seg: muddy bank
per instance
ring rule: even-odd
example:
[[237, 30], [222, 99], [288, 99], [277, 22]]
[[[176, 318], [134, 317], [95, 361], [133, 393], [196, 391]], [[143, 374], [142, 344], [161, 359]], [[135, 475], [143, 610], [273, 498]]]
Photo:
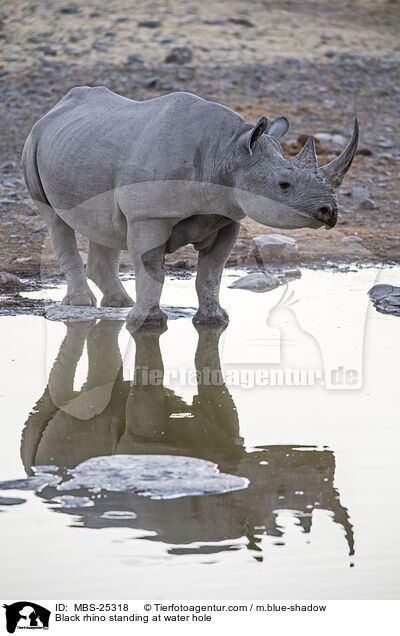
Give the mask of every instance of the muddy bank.
[[[56, 276], [59, 271], [50, 247], [46, 228], [33, 209], [18, 166], [23, 144], [32, 125], [73, 86], [102, 84], [130, 98], [141, 100], [179, 90], [190, 91], [225, 104], [253, 122], [264, 114], [270, 117], [286, 114], [291, 125], [284, 147], [287, 158], [295, 155], [308, 135], [325, 134], [318, 145], [320, 166], [334, 157], [350, 134], [354, 115], [360, 118], [361, 138], [358, 155], [339, 193], [341, 216], [333, 231], [295, 230], [284, 232], [297, 240], [298, 250], [294, 264], [323, 266], [330, 263], [398, 263], [400, 258], [399, 173], [400, 152], [395, 142], [398, 125], [399, 96], [398, 71], [399, 48], [395, 35], [399, 28], [400, 12], [397, 3], [360, 1], [350, 3], [306, 2], [241, 2], [203, 3], [200, 9], [195, 2], [141, 3], [140, 9], [133, 9], [126, 0], [119, 0], [112, 11], [101, 2], [91, 3], [91, 7], [57, 1], [50, 6], [19, 1], [9, 13], [5, 2], [1, 24], [0, 95], [4, 107], [0, 123], [0, 270], [24, 276]], [[246, 218], [237, 244], [227, 264], [231, 266], [254, 266], [249, 244], [254, 236], [272, 231]], [[190, 245], [167, 257], [168, 269], [193, 270], [198, 256]], [[175, 47], [184, 48], [186, 53], [166, 62]], [[131, 269], [129, 257], [123, 254], [122, 271]], [[81, 253], [87, 252], [87, 241], [79, 239]]]

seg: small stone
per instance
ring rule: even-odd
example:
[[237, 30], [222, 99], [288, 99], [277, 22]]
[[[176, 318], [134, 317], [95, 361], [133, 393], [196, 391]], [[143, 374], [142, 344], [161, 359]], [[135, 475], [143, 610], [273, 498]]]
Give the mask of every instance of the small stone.
[[57, 51], [50, 46], [48, 45], [45, 45], [38, 47], [38, 50], [42, 52], [44, 55], [51, 56], [57, 56]]
[[136, 55], [129, 55], [127, 58], [127, 63], [133, 66], [138, 66], [136, 67], [143, 66], [143, 64], [144, 64], [140, 57], [139, 57]]
[[60, 13], [65, 14], [77, 14], [79, 11], [79, 9], [77, 5], [75, 4], [70, 4], [70, 5], [63, 7], [60, 9]]
[[165, 63], [187, 64], [187, 63], [191, 62], [193, 58], [193, 54], [191, 50], [187, 47], [174, 47], [166, 57], [165, 59]]
[[242, 26], [253, 28], [255, 25], [248, 18], [242, 17], [230, 17], [232, 18], [228, 18], [228, 21], [235, 24]]
[[361, 242], [362, 240], [362, 238], [358, 236], [354, 235], [348, 235], [350, 236], [346, 236], [341, 239], [341, 242], [345, 243], [346, 242]]
[[332, 58], [336, 56], [336, 52], [332, 50], [329, 50], [325, 52], [325, 57]]
[[159, 80], [159, 78], [157, 77], [152, 77], [145, 82], [145, 87], [148, 88], [152, 88], [156, 86]]
[[140, 27], [149, 28], [155, 28], [160, 27], [162, 23], [160, 21], [154, 20], [146, 20], [138, 22], [138, 26]]
[[11, 273], [7, 272], [0, 272], [0, 288], [11, 289], [20, 288], [22, 284], [22, 281], [15, 275]]
[[366, 198], [361, 201], [360, 206], [362, 209], [369, 210], [373, 210], [378, 209], [374, 200], [370, 198]]

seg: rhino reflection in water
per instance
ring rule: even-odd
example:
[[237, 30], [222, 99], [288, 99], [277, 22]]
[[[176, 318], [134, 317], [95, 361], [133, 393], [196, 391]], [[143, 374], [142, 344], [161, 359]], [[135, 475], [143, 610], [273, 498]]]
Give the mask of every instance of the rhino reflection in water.
[[[218, 494], [155, 500], [131, 492], [103, 491], [100, 495], [81, 488], [72, 492], [77, 498], [72, 509], [68, 502], [73, 496], [61, 498], [61, 507], [54, 508], [59, 512], [81, 516], [81, 522], [85, 527], [98, 528], [121, 526], [148, 530], [155, 534], [146, 538], [163, 541], [180, 547], [170, 548], [170, 553], [215, 552], [237, 548], [233, 541], [246, 535], [248, 541], [247, 548], [258, 553], [261, 534], [280, 537], [284, 534], [276, 522], [279, 510], [291, 510], [305, 533], [311, 531], [313, 509], [318, 508], [330, 511], [333, 521], [343, 527], [350, 555], [354, 553], [353, 531], [346, 508], [341, 505], [338, 493], [334, 486], [335, 459], [332, 451], [292, 446], [263, 446], [249, 452], [244, 447], [234, 402], [223, 381], [212, 385], [201, 382], [205, 370], [221, 374], [218, 343], [223, 327], [198, 327], [199, 337], [195, 360], [199, 380], [197, 393], [190, 406], [161, 383], [145, 384], [143, 369], [163, 371], [163, 363], [158, 343], [164, 327], [142, 329], [132, 333], [136, 343], [135, 376], [133, 383], [123, 380], [121, 356], [118, 345], [118, 334], [123, 321], [103, 321], [98, 323], [71, 323], [51, 372], [47, 388], [27, 422], [23, 433], [21, 454], [28, 475], [35, 475], [35, 467], [53, 465], [62, 478], [80, 464], [95, 457], [119, 455], [187, 457], [215, 462], [222, 472], [249, 480], [249, 488]], [[87, 381], [80, 391], [73, 391], [74, 375], [86, 341], [88, 350], [89, 366]], [[54, 499], [65, 493], [49, 485], [38, 493], [46, 499]], [[201, 546], [181, 547], [196, 542]]]

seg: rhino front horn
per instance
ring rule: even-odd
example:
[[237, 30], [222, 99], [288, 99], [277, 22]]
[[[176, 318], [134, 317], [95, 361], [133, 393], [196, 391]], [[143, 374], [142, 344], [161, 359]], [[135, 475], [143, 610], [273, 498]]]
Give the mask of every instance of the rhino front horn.
[[339, 156], [328, 164], [319, 168], [318, 172], [325, 180], [331, 186], [336, 189], [340, 186], [345, 176], [351, 165], [355, 155], [358, 143], [359, 131], [358, 120], [355, 118], [352, 137], [345, 149]]

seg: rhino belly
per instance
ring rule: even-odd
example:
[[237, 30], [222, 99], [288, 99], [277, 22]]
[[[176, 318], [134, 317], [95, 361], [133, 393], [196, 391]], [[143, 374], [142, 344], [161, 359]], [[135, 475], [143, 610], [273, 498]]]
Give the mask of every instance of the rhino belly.
[[70, 209], [62, 209], [58, 208], [55, 210], [58, 216], [67, 223], [70, 227], [90, 240], [108, 247], [113, 248], [127, 250], [127, 232], [126, 221], [122, 214], [112, 209], [104, 210], [94, 207], [91, 208], [88, 204], [82, 204]]

